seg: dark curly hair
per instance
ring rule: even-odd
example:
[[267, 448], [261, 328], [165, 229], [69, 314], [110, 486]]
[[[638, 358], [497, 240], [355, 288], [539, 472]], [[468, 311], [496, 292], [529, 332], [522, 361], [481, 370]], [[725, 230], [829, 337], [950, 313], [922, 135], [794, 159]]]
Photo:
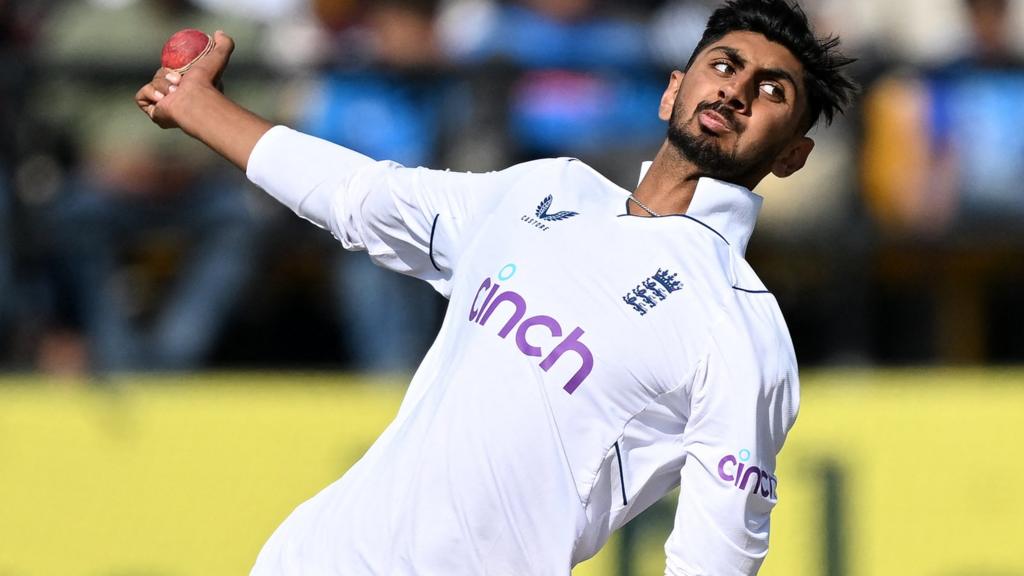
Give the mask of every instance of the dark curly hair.
[[837, 36], [816, 37], [806, 15], [797, 3], [786, 0], [729, 0], [711, 15], [702, 37], [686, 66], [687, 71], [701, 52], [731, 32], [748, 31], [761, 34], [771, 41], [786, 47], [803, 65], [808, 107], [808, 129], [818, 123], [823, 115], [829, 125], [837, 112], [841, 113], [851, 102], [859, 89], [856, 83], [841, 70], [854, 61], [838, 51], [840, 40]]

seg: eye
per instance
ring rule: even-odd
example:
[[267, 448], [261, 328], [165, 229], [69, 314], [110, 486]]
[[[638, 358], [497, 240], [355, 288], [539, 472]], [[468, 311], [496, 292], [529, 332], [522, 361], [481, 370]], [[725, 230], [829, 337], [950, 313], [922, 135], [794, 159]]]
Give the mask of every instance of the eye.
[[733, 66], [729, 62], [720, 60], [713, 63], [712, 66], [715, 70], [721, 73], [726, 74], [732, 73], [734, 70]]
[[761, 84], [761, 90], [774, 99], [781, 100], [785, 98], [785, 91], [779, 84], [772, 82], [765, 82]]

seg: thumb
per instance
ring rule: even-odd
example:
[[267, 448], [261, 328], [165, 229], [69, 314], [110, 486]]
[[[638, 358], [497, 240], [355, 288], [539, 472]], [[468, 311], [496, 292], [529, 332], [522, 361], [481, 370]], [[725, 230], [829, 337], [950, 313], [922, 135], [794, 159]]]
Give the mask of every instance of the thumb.
[[233, 39], [222, 31], [218, 30], [214, 34], [213, 38], [214, 46], [210, 52], [196, 62], [189, 71], [189, 75], [200, 77], [215, 85], [219, 84], [221, 76], [226, 68], [235, 46]]

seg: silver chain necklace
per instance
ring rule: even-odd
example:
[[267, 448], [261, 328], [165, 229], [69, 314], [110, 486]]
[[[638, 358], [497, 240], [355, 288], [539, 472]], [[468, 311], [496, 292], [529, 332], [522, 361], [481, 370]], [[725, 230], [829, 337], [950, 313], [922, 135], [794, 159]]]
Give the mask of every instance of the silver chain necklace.
[[656, 217], [660, 217], [660, 215], [652, 210], [650, 208], [640, 201], [631, 193], [627, 199], [632, 201], [651, 216]]

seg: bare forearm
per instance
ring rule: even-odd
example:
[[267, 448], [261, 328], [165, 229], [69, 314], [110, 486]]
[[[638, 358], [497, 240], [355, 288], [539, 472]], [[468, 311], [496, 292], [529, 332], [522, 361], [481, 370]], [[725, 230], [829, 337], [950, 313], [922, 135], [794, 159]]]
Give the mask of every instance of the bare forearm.
[[200, 141], [244, 171], [246, 170], [249, 157], [258, 140], [272, 127], [271, 123], [239, 105], [211, 86], [196, 85], [192, 90], [178, 90], [175, 95], [181, 98], [178, 124], [183, 131]]

